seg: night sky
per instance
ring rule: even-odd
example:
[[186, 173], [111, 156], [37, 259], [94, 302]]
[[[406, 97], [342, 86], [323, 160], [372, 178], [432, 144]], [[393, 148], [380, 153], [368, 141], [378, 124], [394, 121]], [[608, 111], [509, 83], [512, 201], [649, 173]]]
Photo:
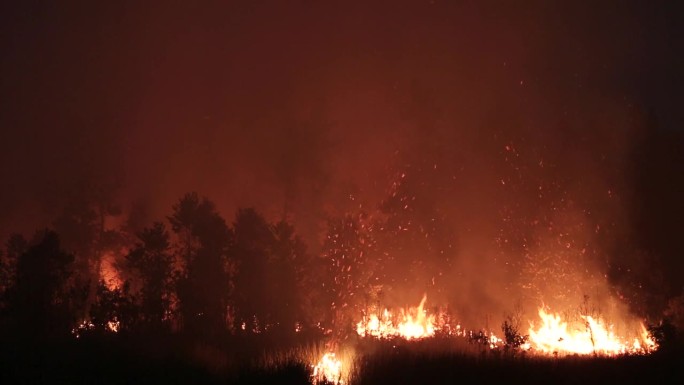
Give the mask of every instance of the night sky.
[[[684, 62], [684, 38], [678, 2], [638, 1], [495, 2], [434, 0], [381, 2], [255, 1], [75, 2], [5, 1], [0, 9], [0, 182], [0, 237], [15, 231], [27, 232], [49, 223], [67, 202], [95, 190], [110, 196], [127, 212], [132, 206], [143, 207], [142, 222], [163, 218], [180, 195], [193, 190], [212, 199], [228, 219], [238, 207], [255, 206], [272, 218], [288, 215], [311, 244], [320, 238], [325, 217], [355, 210], [373, 211], [401, 172], [426, 166], [439, 171], [440, 182], [422, 192], [424, 198], [440, 202], [460, 239], [461, 253], [485, 248], [501, 231], [502, 196], [519, 202], [517, 218], [543, 216], [553, 205], [537, 206], [530, 191], [554, 186], [558, 199], [570, 199], [599, 209], [590, 223], [613, 225], [611, 244], [628, 238], [666, 262], [681, 266], [675, 255], [681, 255], [682, 178]], [[551, 164], [550, 174], [526, 170]]]

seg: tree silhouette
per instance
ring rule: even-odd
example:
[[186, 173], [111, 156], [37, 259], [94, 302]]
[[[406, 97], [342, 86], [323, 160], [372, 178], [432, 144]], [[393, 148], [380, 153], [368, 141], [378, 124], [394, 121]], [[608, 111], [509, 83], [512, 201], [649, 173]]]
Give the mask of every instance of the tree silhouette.
[[14, 234], [8, 240], [6, 244], [6, 251], [4, 255], [0, 249], [0, 310], [6, 309], [7, 305], [7, 292], [15, 284], [17, 263], [19, 256], [25, 252], [27, 247], [27, 242], [22, 235]]
[[125, 258], [127, 267], [136, 273], [142, 284], [141, 293], [141, 315], [145, 324], [152, 330], [158, 330], [162, 325], [163, 321], [169, 318], [171, 291], [173, 283], [173, 268], [174, 256], [171, 249], [169, 234], [162, 222], [155, 222], [151, 227], [143, 229], [138, 235], [139, 241]]
[[281, 336], [291, 335], [296, 329], [297, 323], [301, 328], [306, 320], [311, 321], [312, 317], [306, 304], [314, 304], [312, 291], [306, 276], [310, 269], [311, 260], [307, 252], [305, 243], [295, 233], [295, 228], [284, 219], [273, 225], [268, 223], [262, 215], [252, 208], [238, 210], [234, 224], [235, 242], [233, 253], [236, 262], [235, 289], [235, 329], [253, 332], [269, 331]]
[[274, 242], [274, 235], [271, 228], [264, 218], [252, 208], [238, 209], [234, 225], [235, 238], [234, 253], [237, 270], [234, 282], [235, 286], [235, 299], [236, 309], [235, 320], [237, 328], [254, 331], [261, 331], [269, 326], [272, 321], [270, 314], [272, 310], [273, 302], [268, 289], [272, 282], [269, 281], [268, 268], [270, 249]]
[[90, 321], [96, 332], [117, 332], [128, 331], [136, 329], [139, 318], [139, 308], [135, 305], [133, 296], [130, 294], [129, 285], [126, 283], [120, 287], [111, 288], [101, 279], [98, 284], [97, 299], [90, 309]]
[[55, 229], [60, 235], [64, 249], [73, 254], [75, 258], [73, 279], [72, 285], [80, 291], [83, 287], [87, 287], [87, 296], [78, 304], [74, 300], [72, 305], [77, 307], [83, 320], [87, 319], [90, 305], [97, 300], [98, 283], [100, 279], [103, 258], [106, 253], [116, 254], [124, 243], [123, 235], [118, 231], [105, 229], [105, 222], [107, 217], [119, 215], [119, 211], [117, 207], [107, 203], [104, 196], [97, 194], [91, 197], [75, 197], [67, 203], [61, 213], [54, 222]]
[[19, 256], [17, 261], [15, 285], [11, 288], [8, 294], [10, 314], [17, 323], [19, 330], [33, 335], [40, 336], [59, 334], [68, 332], [73, 321], [65, 298], [68, 291], [67, 282], [72, 273], [71, 269], [75, 257], [62, 250], [59, 237], [56, 232], [49, 230], [44, 230], [37, 233], [30, 246]]
[[267, 272], [269, 296], [271, 300], [270, 308], [273, 319], [279, 327], [280, 331], [288, 334], [295, 330], [295, 324], [298, 322], [302, 323], [306, 317], [304, 310], [303, 300], [306, 294], [306, 288], [304, 284], [305, 265], [308, 263], [309, 259], [304, 242], [295, 235], [294, 227], [283, 219], [273, 226], [273, 238], [272, 251]]
[[185, 267], [178, 280], [177, 289], [182, 320], [185, 330], [194, 335], [212, 335], [226, 329], [230, 284], [228, 251], [231, 244], [232, 235], [224, 220], [217, 212], [214, 204], [206, 198], [200, 199], [196, 193], [188, 193], [173, 206], [173, 213], [169, 218], [173, 230], [180, 239], [180, 257]]

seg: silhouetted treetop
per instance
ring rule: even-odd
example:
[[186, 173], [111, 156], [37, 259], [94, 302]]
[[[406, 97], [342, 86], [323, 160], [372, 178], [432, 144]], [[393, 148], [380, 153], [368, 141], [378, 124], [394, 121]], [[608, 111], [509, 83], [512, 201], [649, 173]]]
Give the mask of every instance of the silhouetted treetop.
[[184, 265], [184, 269], [180, 274], [177, 287], [181, 314], [185, 329], [191, 333], [212, 334], [226, 329], [228, 303], [230, 287], [230, 263], [228, 253], [232, 238], [232, 233], [212, 202], [205, 198], [200, 199], [196, 193], [188, 193], [173, 207], [173, 213], [169, 218], [174, 232], [179, 236], [180, 258]]
[[0, 295], [4, 295], [6, 290], [13, 286], [16, 276], [16, 269], [19, 256], [25, 252], [28, 246], [28, 243], [22, 235], [15, 234], [10, 236], [10, 237], [6, 243], [6, 251], [4, 254], [0, 249]]
[[141, 231], [138, 235], [139, 240], [134, 247], [125, 258], [129, 268], [135, 272], [142, 285], [141, 293], [142, 297], [141, 303], [143, 316], [149, 325], [160, 325], [165, 318], [165, 313], [169, 310], [174, 268], [173, 269], [174, 257], [172, 252], [169, 234], [162, 222], [155, 222], [152, 226]]
[[20, 255], [17, 261], [16, 276], [16, 282], [9, 293], [10, 309], [18, 324], [22, 329], [39, 334], [61, 332], [67, 331], [70, 320], [68, 312], [64, 302], [67, 281], [72, 273], [73, 255], [67, 253], [62, 250], [59, 237], [54, 231], [44, 230], [37, 233], [27, 250]]
[[172, 226], [173, 231], [177, 233], [187, 232], [190, 235], [198, 240], [203, 247], [222, 248], [228, 246], [230, 239], [230, 231], [224, 220], [217, 211], [214, 203], [204, 197], [200, 199], [196, 192], [192, 192], [187, 194], [176, 203], [173, 207], [173, 214], [168, 218]]
[[269, 245], [273, 240], [274, 235], [270, 225], [267, 222], [264, 217], [253, 208], [242, 208], [237, 211], [234, 226], [236, 246], [241, 249], [254, 249], [265, 245]]
[[268, 263], [274, 240], [272, 229], [262, 215], [252, 208], [237, 210], [234, 224], [235, 242], [233, 253], [236, 262], [237, 272], [234, 281], [234, 300], [237, 306], [236, 321], [240, 324], [244, 323], [249, 326], [249, 330], [257, 330], [265, 327], [270, 322], [271, 302], [270, 293], [267, 287], [268, 283]]

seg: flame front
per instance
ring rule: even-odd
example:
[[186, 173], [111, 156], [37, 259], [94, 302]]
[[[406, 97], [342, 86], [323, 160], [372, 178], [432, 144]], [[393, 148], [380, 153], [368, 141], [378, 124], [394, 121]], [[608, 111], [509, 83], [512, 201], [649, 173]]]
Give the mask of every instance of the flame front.
[[396, 316], [386, 309], [379, 315], [375, 313], [371, 312], [363, 317], [362, 321], [357, 323], [357, 334], [363, 337], [368, 336], [379, 338], [401, 337], [409, 340], [429, 337], [434, 336], [436, 329], [434, 315], [428, 315], [424, 307], [427, 298], [425, 295], [417, 308], [415, 307], [404, 309]]
[[312, 381], [314, 384], [322, 382], [327, 382], [337, 384], [342, 384], [342, 362], [335, 357], [335, 353], [331, 352], [324, 354], [317, 364], [313, 365], [313, 370]]
[[529, 330], [529, 337], [532, 348], [536, 351], [547, 354], [578, 354], [582, 355], [593, 354], [608, 355], [633, 354], [650, 352], [656, 348], [655, 343], [648, 335], [642, 324], [642, 333], [630, 343], [628, 339], [619, 337], [612, 331], [612, 327], [590, 316], [582, 316], [583, 323], [571, 325], [562, 321], [560, 315], [547, 313], [540, 307], [539, 314], [543, 324], [536, 330], [531, 326]]

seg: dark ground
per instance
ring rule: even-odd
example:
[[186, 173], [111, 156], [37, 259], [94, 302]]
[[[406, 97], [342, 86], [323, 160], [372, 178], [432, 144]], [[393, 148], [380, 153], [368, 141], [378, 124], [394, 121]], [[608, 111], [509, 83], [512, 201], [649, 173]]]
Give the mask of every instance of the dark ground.
[[[257, 367], [244, 364], [213, 367], [206, 362], [194, 360], [187, 354], [190, 344], [174, 337], [144, 341], [138, 338], [120, 338], [86, 338], [28, 342], [24, 339], [5, 338], [0, 349], [0, 384], [149, 384], [153, 383], [178, 384], [309, 384], [310, 370], [307, 363], [292, 361], [276, 366]], [[684, 350], [677, 348], [666, 352], [658, 352], [649, 356], [633, 356], [616, 358], [582, 357], [551, 358], [545, 359], [521, 356], [510, 357], [504, 354], [486, 354], [478, 355], [450, 352], [432, 353], [407, 349], [393, 349], [366, 355], [357, 361], [357, 370], [350, 379], [351, 385], [412, 384], [637, 384], [684, 384]]]

